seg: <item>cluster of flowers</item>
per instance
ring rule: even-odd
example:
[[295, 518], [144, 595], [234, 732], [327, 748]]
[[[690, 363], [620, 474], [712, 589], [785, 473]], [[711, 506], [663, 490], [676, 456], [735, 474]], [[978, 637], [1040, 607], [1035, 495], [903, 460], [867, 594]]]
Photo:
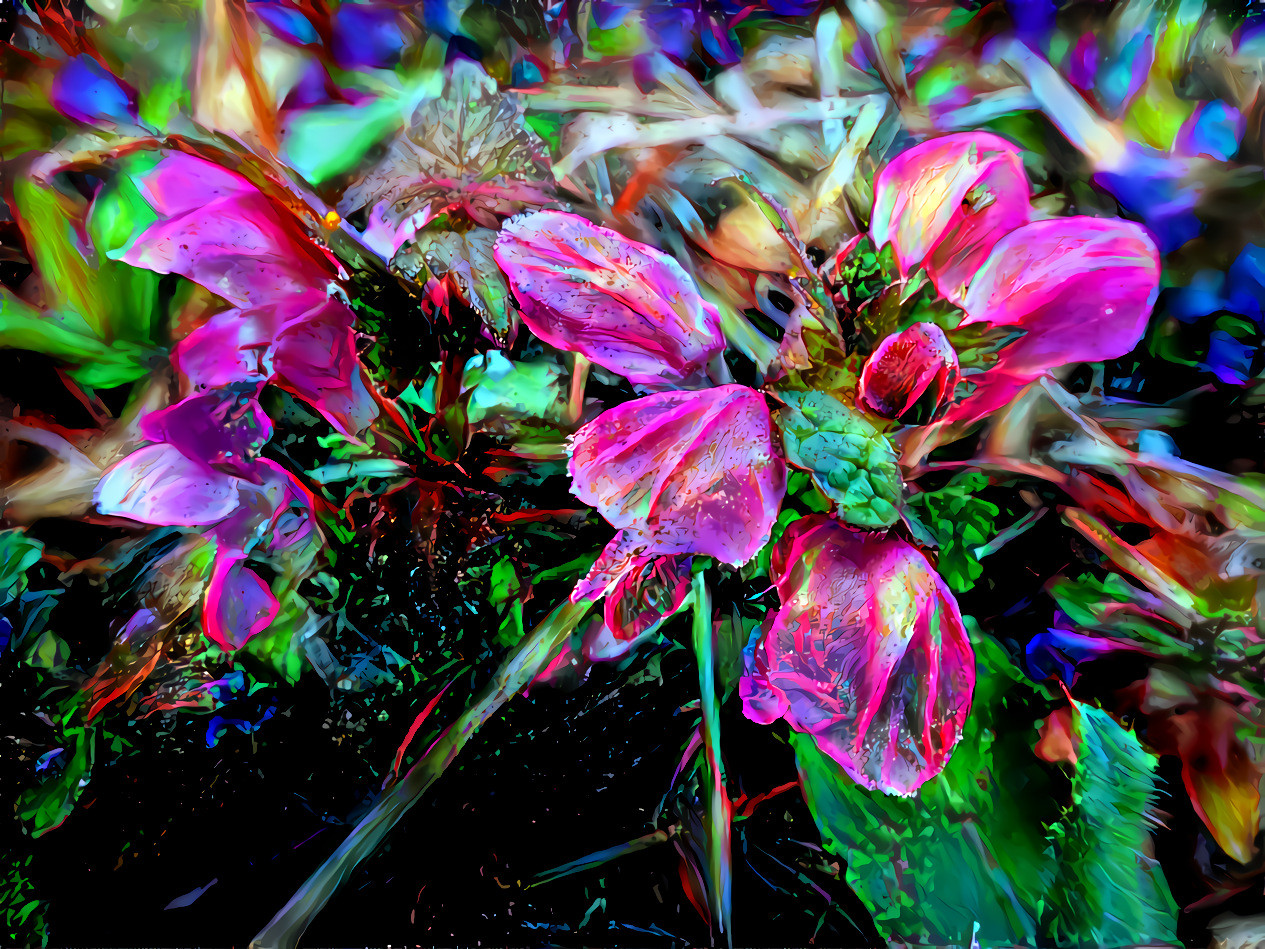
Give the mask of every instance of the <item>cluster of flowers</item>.
[[[79, 131], [24, 153], [15, 224], [33, 248], [49, 220], [65, 225], [67, 250], [30, 255], [34, 277], [0, 296], [0, 340], [55, 357], [74, 377], [144, 388], [51, 506], [18, 480], [5, 516], [19, 526], [66, 514], [129, 530], [177, 528], [197, 595], [168, 610], [142, 599], [118, 637], [137, 648], [166, 628], [192, 629], [231, 660], [308, 610], [297, 589], [327, 563], [328, 527], [368, 497], [384, 521], [390, 495], [422, 488], [408, 517], [432, 568], [441, 507], [453, 484], [429, 479], [441, 464], [462, 473], [460, 440], [476, 430], [500, 439], [495, 474], [530, 490], [555, 473], [610, 529], [556, 611], [517, 645], [491, 690], [436, 744], [352, 834], [376, 842], [499, 702], [568, 664], [627, 660], [691, 608], [704, 691], [700, 712], [714, 788], [709, 859], [728, 852], [727, 808], [710, 674], [711, 589], [736, 577], [763, 585], [767, 615], [743, 631], [743, 666], [732, 683], [749, 720], [786, 723], [843, 780], [904, 804], [949, 768], [987, 673], [939, 539], [914, 513], [941, 448], [983, 432], [962, 468], [1054, 488], [1063, 517], [1119, 573], [1136, 578], [1030, 640], [1026, 655], [1034, 682], [1051, 662], [1070, 686], [1079, 660], [1127, 650], [1154, 656], [1210, 623], [1256, 648], [1256, 544], [1265, 497], [1253, 484], [1175, 458], [1158, 408], [1074, 396], [1062, 386], [1078, 366], [1132, 354], [1152, 326], [1166, 254], [1198, 240], [1194, 182], [1208, 163], [1226, 163], [1243, 133], [1247, 92], [1161, 114], [1177, 80], [1169, 52], [1133, 49], [1122, 27], [1058, 45], [1045, 18], [1014, 15], [1016, 34], [990, 38], [938, 27], [939, 4], [916, 4], [903, 22], [880, 4], [857, 4], [850, 16], [792, 0], [762, 8], [688, 3], [683, 30], [658, 3], [566, 5], [541, 11], [544, 39], [474, 61], [475, 38], [496, 32], [441, 5], [412, 17], [390, 4], [205, 3], [200, 13], [197, 90], [181, 107], [132, 86], [56, 16], [40, 24], [61, 52], [33, 53], [25, 94]], [[1224, 850], [1245, 864], [1259, 823], [1258, 775], [1234, 733], [1242, 719], [1227, 685], [1188, 690], [1218, 734], [1218, 768], [1199, 768], [1197, 743], [1149, 679], [1137, 704], [1160, 723], [1146, 736], [1156, 749], [1181, 755], [1194, 806]], [[168, 352], [90, 314], [91, 291], [57, 288], [62, 275], [125, 266], [178, 284]], [[1225, 274], [1210, 264], [1171, 294], [1170, 310], [1186, 322], [1259, 303], [1259, 248], [1247, 247]], [[375, 332], [437, 336], [439, 321], [470, 319], [475, 352], [448, 353], [420, 388], [412, 367], [387, 366]], [[1028, 128], [977, 130], [1013, 112], [1041, 114], [1099, 188], [1082, 201], [1060, 194]], [[343, 498], [287, 452], [296, 404], [348, 462]], [[422, 311], [382, 315], [358, 296], [355, 269], [399, 286]], [[282, 922], [290, 934], [327, 898], [359, 844], [348, 845]], [[1042, 761], [1077, 760], [1070, 692], [1068, 706], [1043, 726]], [[140, 686], [153, 662], [106, 689], [113, 667], [86, 678], [90, 717]], [[1244, 382], [1252, 353], [1225, 347], [1205, 360], [1222, 381]], [[6, 439], [58, 446], [71, 437], [31, 418], [4, 429]], [[803, 19], [802, 32], [760, 34], [744, 54], [745, 29], [773, 14]], [[1223, 73], [1238, 76], [1256, 41], [1249, 31], [1221, 49]], [[689, 71], [699, 54], [720, 71], [705, 84]], [[1148, 539], [1129, 545], [1111, 524], [1141, 525]], [[577, 56], [594, 68], [579, 85], [567, 85]], [[717, 863], [708, 881], [718, 895], [727, 871]]]

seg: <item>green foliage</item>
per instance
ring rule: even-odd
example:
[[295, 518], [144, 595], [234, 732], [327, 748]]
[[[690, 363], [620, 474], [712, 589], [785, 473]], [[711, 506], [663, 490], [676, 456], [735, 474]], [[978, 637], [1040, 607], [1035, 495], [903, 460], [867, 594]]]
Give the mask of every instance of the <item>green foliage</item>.
[[787, 459], [791, 464], [809, 471], [817, 488], [838, 505], [839, 518], [860, 528], [879, 529], [895, 523], [902, 485], [894, 449], [889, 440], [863, 415], [823, 392], [781, 392], [785, 407], [777, 411], [777, 422], [781, 430]]
[[970, 945], [974, 937], [984, 944], [1036, 945], [1040, 904], [1054, 877], [1054, 866], [1035, 805], [1047, 796], [1047, 781], [1026, 740], [1031, 736], [1009, 727], [1015, 710], [1034, 697], [1036, 692], [993, 640], [977, 636], [975, 642], [979, 678], [973, 708], [964, 734], [945, 770], [911, 798], [891, 797], [858, 786], [804, 734], [791, 733], [805, 794], [828, 850], [848, 862], [846, 880], [870, 910], [881, 933], [893, 940], [946, 945]]
[[1156, 942], [1174, 942], [1177, 908], [1157, 863], [1148, 855], [1150, 848], [1146, 811], [1155, 795], [1155, 757], [1143, 750], [1136, 737], [1101, 710], [1080, 704], [1075, 706], [1074, 729], [1080, 740], [1073, 778], [1073, 804], [1062, 821], [1051, 827], [1051, 835], [1058, 844], [1060, 860], [1059, 880], [1051, 892], [1051, 917], [1047, 925], [1059, 945], [1090, 946], [1117, 946]]
[[107, 259], [102, 242], [115, 237], [133, 210], [123, 188], [105, 188], [100, 204], [106, 210], [86, 222], [87, 242], [78, 235], [83, 222], [72, 200], [54, 189], [23, 177], [14, 182], [13, 202], [32, 261], [41, 278], [47, 305], [43, 312], [0, 287], [0, 345], [40, 352], [72, 364], [71, 374], [82, 384], [98, 387], [111, 387], [131, 382], [147, 374], [156, 351], [152, 323], [157, 311], [159, 275]]
[[987, 477], [979, 473], [969, 472], [957, 476], [941, 489], [919, 493], [910, 497], [908, 503], [918, 519], [934, 538], [939, 549], [938, 571], [955, 592], [970, 590], [984, 571], [975, 550], [995, 534], [995, 520], [1000, 512], [996, 505], [979, 497], [978, 493], [989, 484]]
[[979, 680], [965, 733], [946, 768], [910, 798], [889, 797], [857, 786], [806, 735], [792, 733], [805, 794], [828, 850], [847, 861], [847, 880], [872, 913], [881, 933], [893, 941], [937, 944], [1119, 946], [1171, 939], [1177, 911], [1158, 868], [1143, 855], [1148, 844], [1143, 814], [1153, 792], [1153, 758], [1103, 711], [1080, 707], [1081, 756], [1073, 776], [1073, 803], [1061, 814], [1054, 810], [1048, 770], [1031, 751], [1036, 738], [1033, 708], [1042, 698], [993, 639], [973, 634]]
[[39, 900], [33, 883], [29, 876], [29, 869], [33, 858], [28, 855], [24, 859], [12, 854], [0, 864], [0, 936], [6, 946], [42, 947], [48, 945], [49, 935], [45, 918], [45, 905]]
[[33, 836], [38, 837], [59, 826], [71, 813], [90, 777], [96, 753], [96, 726], [83, 724], [80, 718], [83, 694], [76, 692], [63, 701], [59, 717], [61, 726], [61, 739], [65, 744], [58, 755], [49, 762], [41, 781], [23, 792], [17, 807], [18, 815], [22, 820], [31, 822]]

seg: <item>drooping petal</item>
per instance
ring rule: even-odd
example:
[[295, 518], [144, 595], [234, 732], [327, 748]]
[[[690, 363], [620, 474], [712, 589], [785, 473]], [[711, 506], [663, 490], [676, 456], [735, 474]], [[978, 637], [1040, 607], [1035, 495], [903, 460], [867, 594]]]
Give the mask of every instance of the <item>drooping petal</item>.
[[692, 279], [673, 259], [654, 248], [598, 226], [575, 214], [542, 210], [513, 220], [504, 225], [495, 250], [496, 261], [505, 273], [522, 310], [523, 321], [541, 339], [558, 348], [579, 353], [634, 382], [652, 385], [692, 383], [709, 360], [725, 348], [717, 312], [703, 301]]
[[140, 426], [146, 440], [171, 444], [188, 458], [241, 474], [272, 434], [272, 422], [253, 397], [241, 397], [225, 392], [192, 396], [145, 417]]
[[[860, 381], [859, 399], [866, 408], [882, 417], [924, 424], [942, 414], [952, 399], [959, 376], [959, 358], [942, 330], [933, 323], [915, 324], [882, 340], [865, 364]], [[910, 418], [921, 403], [926, 403], [918, 418]]]
[[967, 314], [962, 326], [978, 323], [1021, 328], [1025, 335], [1001, 350], [999, 368], [1005, 373], [1033, 378], [1054, 367], [1082, 361], [1097, 361], [1122, 356], [1136, 345], [1144, 333], [1158, 289], [1160, 269], [1157, 247], [1142, 227], [1124, 220], [1071, 217], [1032, 222], [1008, 234], [997, 243], [971, 284], [962, 305]]
[[96, 489], [95, 497], [97, 509], [104, 514], [124, 517], [147, 524], [179, 526], [198, 526], [214, 524], [229, 516], [239, 505], [237, 479], [189, 458], [172, 445], [154, 444], [140, 449], [124, 458], [107, 471]]
[[250, 638], [266, 629], [278, 613], [278, 602], [269, 587], [257, 573], [245, 564], [245, 556], [235, 551], [216, 556], [203, 604], [203, 629], [208, 638], [225, 650], [233, 651], [244, 645]]
[[264, 195], [245, 178], [207, 160], [180, 153], [165, 153], [155, 161], [150, 155], [132, 165], [131, 180], [156, 219], [137, 233], [124, 236], [121, 246], [109, 249], [109, 257], [160, 273], [177, 273], [196, 282], [239, 307], [281, 303], [289, 295], [312, 289], [323, 291], [339, 272], [335, 260], [306, 237], [290, 212]]
[[605, 600], [603, 617], [606, 627], [617, 641], [631, 643], [657, 629], [664, 619], [680, 608], [690, 590], [689, 561], [676, 557], [648, 558], [635, 569], [627, 571]]
[[871, 235], [879, 248], [890, 242], [903, 274], [922, 264], [938, 290], [948, 299], [957, 301], [979, 265], [1002, 236], [1030, 220], [1029, 190], [1021, 159], [1012, 144], [995, 135], [978, 132], [964, 132], [931, 139], [896, 155], [875, 179]]
[[608, 411], [579, 430], [571, 440], [573, 494], [597, 508], [611, 525], [645, 536], [646, 553], [708, 555], [734, 565], [747, 562], [767, 540], [785, 490], [786, 467], [774, 444], [770, 413], [762, 395], [744, 386], [729, 385], [696, 392], [665, 392], [624, 403]]
[[955, 600], [921, 553], [902, 540], [853, 531], [824, 516], [814, 515], [792, 523], [775, 549], [771, 569], [782, 606], [766, 624], [764, 637], [754, 648], [742, 694], [749, 716], [763, 722], [780, 708], [794, 729], [808, 734], [859, 783], [888, 793], [909, 794], [944, 767], [964, 727], [975, 680], [973, 653]]
[[172, 363], [195, 389], [204, 387], [217, 388], [238, 383], [263, 383], [273, 375], [273, 342], [285, 320], [275, 307], [257, 307], [247, 311], [232, 309], [215, 314], [175, 345]]

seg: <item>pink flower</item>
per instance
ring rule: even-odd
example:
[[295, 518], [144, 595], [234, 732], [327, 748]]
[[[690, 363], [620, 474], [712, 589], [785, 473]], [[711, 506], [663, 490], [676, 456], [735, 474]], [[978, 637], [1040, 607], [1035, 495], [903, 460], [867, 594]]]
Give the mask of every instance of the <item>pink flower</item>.
[[142, 434], [155, 441], [120, 460], [103, 475], [95, 493], [99, 512], [148, 524], [209, 528], [208, 535], [215, 541], [216, 551], [204, 600], [203, 622], [206, 635], [225, 649], [236, 649], [273, 621], [278, 605], [268, 586], [246, 562], [249, 552], [265, 553], [294, 547], [312, 534], [311, 497], [284, 469], [257, 455], [273, 426], [252, 396], [239, 398], [226, 393], [194, 396], [148, 416], [141, 421]]
[[[966, 377], [976, 388], [944, 417], [943, 423], [970, 424], [1004, 405], [1024, 386], [1050, 370], [1071, 363], [1115, 358], [1129, 352], [1143, 335], [1158, 288], [1160, 265], [1154, 241], [1141, 226], [1123, 220], [1074, 217], [1033, 221], [1021, 160], [1011, 145], [994, 135], [962, 133], [929, 140], [896, 156], [876, 179], [871, 234], [880, 246], [890, 241], [903, 274], [921, 263], [940, 293], [966, 311], [961, 326], [1011, 327], [1021, 332], [983, 373]], [[904, 343], [898, 339], [881, 344], [888, 358]], [[876, 394], [870, 407], [878, 412], [888, 399]]]
[[130, 178], [156, 218], [108, 253], [113, 258], [160, 273], [176, 273], [195, 281], [230, 302], [235, 308], [216, 314], [177, 345], [173, 360], [195, 389], [240, 383], [274, 382], [313, 405], [345, 434], [364, 428], [377, 412], [361, 377], [354, 347], [353, 312], [332, 295], [341, 272], [335, 259], [307, 237], [290, 211], [266, 196], [243, 177], [205, 160], [181, 153], [166, 153]]
[[598, 226], [577, 215], [554, 211], [540, 211], [513, 219], [503, 227], [494, 252], [522, 310], [523, 321], [540, 339], [560, 349], [578, 353], [636, 383], [662, 386], [693, 385], [701, 380], [706, 363], [725, 348], [718, 315], [701, 297], [692, 279], [674, 260], [654, 248]]
[[233, 651], [244, 645], [250, 638], [266, 629], [277, 615], [280, 606], [268, 585], [255, 571], [245, 564], [245, 557], [235, 551], [215, 558], [203, 601], [203, 629], [208, 638], [227, 651]]
[[740, 686], [746, 717], [767, 724], [785, 717], [794, 729], [808, 735], [858, 783], [889, 793], [909, 795], [944, 767], [963, 731], [975, 682], [973, 652], [954, 598], [922, 554], [900, 539], [852, 531], [822, 514], [792, 522], [774, 550], [771, 568], [782, 606], [766, 621], [764, 635], [747, 648], [747, 668]]
[[[881, 417], [925, 423], [942, 414], [952, 400], [959, 377], [958, 357], [942, 330], [935, 324], [923, 322], [912, 325], [902, 332], [884, 338], [866, 362], [860, 379], [859, 398], [864, 407]], [[921, 418], [909, 419], [916, 409]]]
[[615, 558], [629, 562], [637, 554], [702, 554], [736, 566], [747, 562], [767, 541], [785, 491], [786, 466], [775, 445], [770, 414], [763, 395], [743, 385], [727, 385], [705, 390], [662, 392], [618, 405], [581, 428], [572, 438], [570, 469], [575, 497], [595, 507], [620, 533], [607, 551], [614, 557], [617, 546], [624, 551]]
[[967, 132], [931, 139], [904, 151], [891, 160], [875, 179], [871, 235], [878, 248], [891, 243], [902, 275], [921, 264], [940, 293], [956, 303], [977, 268], [1002, 236], [1030, 219], [1029, 189], [1020, 156], [1009, 142], [989, 133]]

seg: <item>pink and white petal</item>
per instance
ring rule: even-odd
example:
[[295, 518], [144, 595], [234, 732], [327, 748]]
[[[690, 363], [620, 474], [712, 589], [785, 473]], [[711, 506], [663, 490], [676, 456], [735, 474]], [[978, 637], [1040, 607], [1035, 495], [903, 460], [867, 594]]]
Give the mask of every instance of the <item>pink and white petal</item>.
[[934, 283], [948, 299], [956, 299], [975, 268], [999, 238], [1030, 219], [1029, 189], [1020, 157], [1010, 142], [989, 133], [966, 132], [930, 139], [895, 156], [877, 176], [870, 234], [879, 248], [891, 242], [901, 273], [908, 273], [924, 262]]
[[119, 461], [104, 474], [95, 492], [96, 508], [104, 514], [128, 518], [146, 524], [177, 526], [203, 526], [217, 523], [235, 511], [239, 503], [238, 480], [187, 457], [172, 445], [156, 444], [142, 448]]

